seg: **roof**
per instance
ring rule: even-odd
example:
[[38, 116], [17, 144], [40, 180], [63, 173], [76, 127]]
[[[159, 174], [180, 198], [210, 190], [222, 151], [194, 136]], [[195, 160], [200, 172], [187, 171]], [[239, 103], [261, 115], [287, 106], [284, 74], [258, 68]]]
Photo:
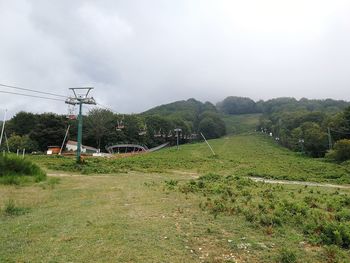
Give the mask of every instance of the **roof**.
[[[90, 150], [97, 151], [97, 148], [96, 148], [89, 146], [82, 145], [82, 149], [83, 148]], [[76, 147], [77, 143], [76, 141], [68, 140], [67, 143], [67, 145], [75, 145]]]

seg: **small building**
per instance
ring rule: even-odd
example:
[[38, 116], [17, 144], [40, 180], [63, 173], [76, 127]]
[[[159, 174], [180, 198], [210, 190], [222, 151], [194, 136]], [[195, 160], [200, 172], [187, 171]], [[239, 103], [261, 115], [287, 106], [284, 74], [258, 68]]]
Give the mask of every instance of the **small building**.
[[[93, 147], [87, 146], [82, 145], [81, 148], [81, 152], [84, 153], [96, 153], [100, 151], [98, 149]], [[66, 146], [66, 150], [69, 151], [77, 151], [77, 143], [76, 141], [68, 140]]]
[[59, 154], [60, 152], [60, 146], [48, 146], [47, 155]]

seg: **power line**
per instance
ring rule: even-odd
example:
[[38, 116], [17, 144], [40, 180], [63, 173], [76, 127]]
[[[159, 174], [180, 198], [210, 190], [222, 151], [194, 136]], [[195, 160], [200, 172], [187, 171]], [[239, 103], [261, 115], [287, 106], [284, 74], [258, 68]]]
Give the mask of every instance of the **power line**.
[[331, 131], [342, 134], [350, 135], [350, 133], [348, 132], [339, 131], [331, 129], [330, 128]]
[[54, 96], [65, 98], [66, 98], [68, 97], [63, 95], [51, 93], [47, 92], [44, 92], [36, 90], [23, 88], [18, 87], [14, 86], [7, 85], [3, 84], [0, 84], [1, 88], [2, 87], [8, 88], [21, 90], [26, 91], [38, 93]]
[[0, 89], [0, 93], [4, 93], [8, 94], [17, 95], [31, 97], [45, 99], [49, 100], [62, 101], [64, 102], [65, 100], [53, 98], [46, 97], [34, 95], [19, 93], [14, 92], [2, 91]]

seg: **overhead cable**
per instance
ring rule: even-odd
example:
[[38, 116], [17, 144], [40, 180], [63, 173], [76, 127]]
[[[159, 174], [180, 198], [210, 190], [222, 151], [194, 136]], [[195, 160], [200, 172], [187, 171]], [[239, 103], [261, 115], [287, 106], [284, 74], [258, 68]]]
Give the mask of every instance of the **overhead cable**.
[[4, 93], [8, 94], [17, 95], [31, 97], [45, 99], [50, 100], [61, 101], [65, 102], [66, 101], [62, 99], [52, 98], [46, 97], [34, 95], [26, 94], [13, 92], [3, 91], [0, 90], [0, 93]]
[[30, 89], [24, 88], [13, 86], [2, 84], [0, 84], [1, 88], [2, 87], [8, 88], [21, 90], [26, 91], [37, 93], [48, 95], [54, 96], [58, 97], [67, 98], [67, 96], [46, 92]]

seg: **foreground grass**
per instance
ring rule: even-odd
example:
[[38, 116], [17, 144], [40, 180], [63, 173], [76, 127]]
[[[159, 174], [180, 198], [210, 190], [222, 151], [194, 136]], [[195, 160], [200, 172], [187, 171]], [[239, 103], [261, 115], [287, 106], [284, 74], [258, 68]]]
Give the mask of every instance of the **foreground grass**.
[[[230, 213], [223, 209], [216, 209], [214, 203], [222, 197], [220, 191], [201, 191], [220, 189], [215, 182], [188, 192], [185, 187], [193, 185], [187, 175], [163, 174], [150, 174], [131, 172], [112, 176], [70, 176], [60, 177], [60, 182], [52, 188], [48, 188], [36, 185], [26, 187], [0, 186], [0, 262], [282, 262], [295, 262], [282, 260], [296, 258], [298, 262], [346, 262], [349, 257], [349, 252], [340, 246], [330, 247], [313, 242], [306, 236], [291, 222], [270, 229], [268, 225], [260, 225], [260, 221], [247, 220], [245, 213]], [[259, 192], [269, 190], [276, 200], [283, 199], [301, 201], [313, 191], [319, 196], [333, 196], [336, 190], [320, 189], [314, 187], [284, 186], [283, 192], [279, 186], [272, 186], [261, 183], [247, 184], [243, 181], [236, 185], [242, 185], [241, 193], [237, 192], [236, 204], [242, 211], [250, 209], [254, 214], [259, 208]], [[11, 214], [6, 212], [10, 198], [12, 210], [22, 212]], [[251, 201], [245, 202], [248, 196], [242, 193], [251, 187]], [[339, 190], [337, 195], [349, 196], [349, 190]], [[228, 203], [233, 204], [231, 199], [222, 200], [223, 207], [228, 207]], [[195, 181], [196, 186], [202, 185]]]
[[209, 141], [218, 156], [212, 156], [205, 143], [200, 143], [188, 145], [182, 145], [179, 151], [174, 148], [165, 149], [158, 152], [136, 156], [128, 158], [110, 159], [102, 159], [90, 158], [86, 159], [85, 165], [76, 165], [74, 158], [33, 156], [33, 160], [42, 166], [52, 170], [69, 171], [77, 172], [85, 174], [102, 173], [124, 173], [130, 171], [153, 172], [161, 173], [176, 170], [186, 171], [200, 174], [204, 174], [208, 172], [214, 172], [223, 175], [255, 176], [269, 178], [321, 182], [346, 183], [350, 183], [350, 166], [329, 163], [321, 159], [312, 159], [290, 151], [276, 144], [271, 138], [257, 134], [245, 135], [232, 136]]

